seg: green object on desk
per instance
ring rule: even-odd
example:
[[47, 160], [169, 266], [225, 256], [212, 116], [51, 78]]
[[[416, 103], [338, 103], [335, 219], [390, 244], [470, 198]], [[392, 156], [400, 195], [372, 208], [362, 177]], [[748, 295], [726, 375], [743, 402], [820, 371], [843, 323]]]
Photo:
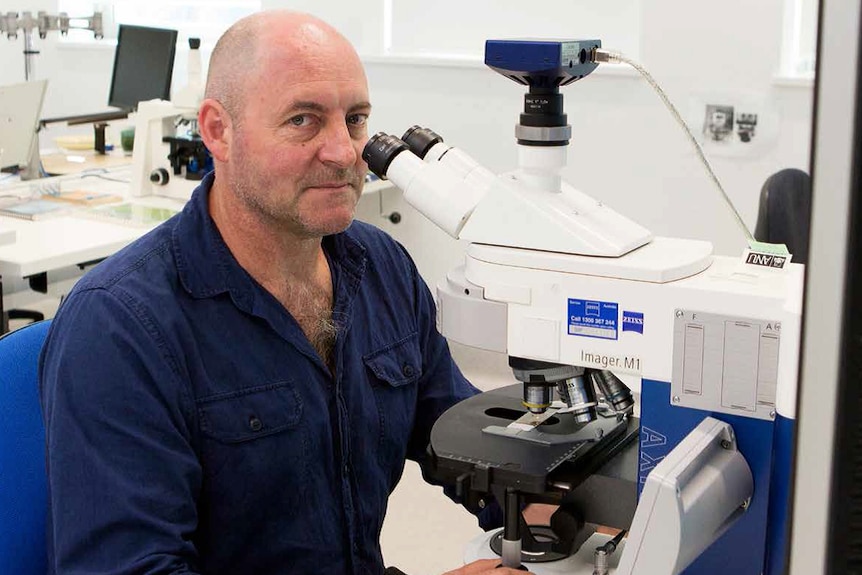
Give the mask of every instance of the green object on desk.
[[133, 151], [135, 134], [135, 127], [131, 127], [125, 129], [121, 131], [121, 135], [120, 139], [122, 148], [124, 152], [130, 153]]

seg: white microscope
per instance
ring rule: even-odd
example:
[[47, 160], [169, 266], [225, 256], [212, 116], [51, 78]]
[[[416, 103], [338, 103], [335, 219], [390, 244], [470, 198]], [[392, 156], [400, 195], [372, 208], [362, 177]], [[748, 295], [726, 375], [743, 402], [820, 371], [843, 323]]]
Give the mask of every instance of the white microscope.
[[[503, 566], [525, 566], [537, 573], [648, 575], [781, 573], [787, 524], [782, 513], [788, 497], [804, 268], [779, 256], [741, 259], [714, 256], [709, 242], [657, 236], [560, 179], [571, 133], [559, 88], [583, 78], [608, 58], [599, 41], [487, 41], [485, 64], [526, 87], [524, 111], [515, 129], [520, 168], [496, 176], [430, 130], [413, 127], [401, 138], [377, 133], [362, 153], [372, 171], [402, 189], [406, 200], [453, 237], [469, 240], [465, 262], [437, 285], [439, 329], [447, 338], [470, 346], [506, 353], [519, 384], [477, 395], [448, 410], [433, 428], [430, 449], [435, 476], [455, 484], [467, 507], [483, 507], [490, 494], [504, 507], [505, 527], [471, 542], [466, 560], [499, 557]], [[525, 502], [560, 503], [550, 526], [526, 526], [520, 513]], [[641, 383], [638, 406], [624, 381]]]
[[198, 133], [197, 124], [197, 114], [204, 95], [204, 84], [201, 71], [200, 42], [199, 38], [189, 38], [188, 83], [171, 101], [155, 100], [140, 102], [134, 115], [135, 135], [131, 192], [134, 196], [158, 195], [187, 201], [204, 175], [212, 169], [212, 161], [208, 151]]

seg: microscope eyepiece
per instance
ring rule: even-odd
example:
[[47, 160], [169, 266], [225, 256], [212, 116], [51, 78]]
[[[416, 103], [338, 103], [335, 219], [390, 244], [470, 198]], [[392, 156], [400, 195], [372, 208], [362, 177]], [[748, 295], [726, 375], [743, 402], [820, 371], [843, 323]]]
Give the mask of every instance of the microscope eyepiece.
[[423, 128], [415, 124], [405, 132], [401, 138], [409, 147], [412, 152], [421, 159], [425, 159], [425, 155], [435, 144], [443, 142], [443, 138], [430, 129]]
[[362, 158], [367, 164], [369, 169], [380, 178], [385, 179], [389, 166], [395, 157], [401, 152], [409, 149], [408, 145], [400, 139], [394, 136], [380, 132], [369, 139], [364, 148], [362, 154]]

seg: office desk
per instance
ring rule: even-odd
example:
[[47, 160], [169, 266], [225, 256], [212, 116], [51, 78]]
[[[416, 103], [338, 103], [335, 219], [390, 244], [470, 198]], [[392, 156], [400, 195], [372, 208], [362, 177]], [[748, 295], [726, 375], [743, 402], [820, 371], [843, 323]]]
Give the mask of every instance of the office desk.
[[[136, 226], [121, 222], [94, 219], [84, 213], [87, 207], [70, 206], [69, 210], [61, 215], [35, 220], [24, 220], [0, 215], [0, 229], [12, 229], [17, 235], [14, 243], [0, 246], [0, 276], [26, 277], [67, 266], [89, 262], [105, 258], [144, 234], [158, 224], [147, 227]], [[125, 167], [98, 174], [111, 179], [89, 176], [85, 177], [49, 178], [22, 183], [13, 188], [4, 189], [4, 193], [23, 193], [25, 189], [60, 183], [61, 191], [78, 190], [116, 194], [124, 197], [128, 201], [180, 211], [184, 202], [161, 197], [129, 198], [129, 181], [131, 168]]]
[[41, 158], [43, 169], [50, 174], [65, 175], [74, 175], [86, 170], [114, 168], [131, 165], [132, 161], [132, 155], [126, 155], [120, 150], [115, 150], [105, 155], [98, 154], [93, 150], [76, 152], [43, 154]]
[[16, 241], [17, 235], [16, 231], [10, 227], [4, 225], [0, 225], [0, 246], [2, 246], [14, 243]]
[[16, 242], [0, 247], [0, 276], [26, 277], [64, 267], [93, 261], [105, 258], [139, 237], [149, 229], [99, 221], [79, 216], [69, 215], [54, 217], [36, 221], [21, 220], [0, 216], [0, 225], [13, 229], [17, 234]]
[[[158, 224], [146, 227], [92, 218], [82, 212], [89, 208], [73, 206], [61, 215], [30, 221], [0, 215], [0, 233], [11, 232], [15, 235], [14, 242], [0, 246], [0, 278], [28, 279], [31, 290], [45, 294], [48, 283], [47, 273], [61, 269], [100, 261], [148, 232]], [[184, 202], [160, 197], [130, 198], [128, 181], [131, 175], [130, 166], [106, 171], [96, 176], [73, 176], [29, 181], [2, 188], [2, 193], [26, 196], [34, 190], [60, 187], [60, 191], [81, 190], [96, 192], [106, 192], [123, 196], [127, 201], [180, 211]], [[0, 281], [0, 311], [4, 309], [2, 285]]]

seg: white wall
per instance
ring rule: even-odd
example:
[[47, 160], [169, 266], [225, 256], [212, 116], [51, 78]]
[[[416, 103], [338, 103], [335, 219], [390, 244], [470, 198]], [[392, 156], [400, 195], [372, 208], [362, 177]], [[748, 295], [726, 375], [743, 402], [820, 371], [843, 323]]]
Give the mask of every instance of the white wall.
[[[713, 149], [713, 166], [751, 229], [755, 224], [760, 185], [772, 172], [789, 166], [808, 170], [812, 99], [811, 87], [778, 85], [772, 78], [779, 69], [784, 0], [693, 2], [686, 0], [653, 0], [641, 3], [639, 57], [685, 115], [697, 118], [691, 102], [718, 99], [752, 102], [771, 123], [751, 150], [735, 155]], [[564, 90], [573, 137], [565, 179], [646, 226], [656, 234], [712, 240], [719, 254], [738, 254], [745, 242], [680, 130], [647, 84], [636, 75], [598, 73]], [[522, 88], [482, 67], [409, 64], [374, 58], [366, 64], [374, 106], [371, 129], [399, 134], [415, 123], [431, 128], [493, 170], [502, 171], [515, 167], [513, 128], [522, 103]], [[383, 540], [387, 559], [413, 575], [438, 573], [457, 564], [464, 542], [475, 530], [472, 520], [442, 500], [438, 492], [422, 485], [412, 468], [404, 485], [395, 495]], [[55, 35], [37, 43], [42, 52], [37, 61], [38, 76], [51, 79], [44, 116], [93, 112], [105, 109], [113, 55], [112, 47], [58, 47]], [[461, 247], [405, 206], [396, 192], [384, 196], [385, 210], [399, 209], [406, 217], [397, 227], [377, 217], [377, 197], [363, 199], [359, 216], [379, 223], [407, 246], [427, 280], [432, 284], [461, 259]], [[317, 13], [341, 27], [365, 55], [383, 53], [380, 1], [333, 2], [265, 0], [265, 7], [294, 7]], [[23, 80], [22, 38], [12, 42], [0, 37], [0, 84]], [[494, 385], [506, 368], [500, 358], [457, 350], [457, 358], [471, 376], [480, 379], [490, 365], [495, 372], [486, 385]], [[16, 5], [2, 9], [35, 10], [47, 4], [29, 0], [18, 0]], [[483, 18], [483, 14], [470, 14], [471, 3], [463, 1], [458, 19]], [[185, 50], [179, 48], [175, 78], [184, 78]], [[530, 28], [519, 35], [540, 37], [544, 30]]]

